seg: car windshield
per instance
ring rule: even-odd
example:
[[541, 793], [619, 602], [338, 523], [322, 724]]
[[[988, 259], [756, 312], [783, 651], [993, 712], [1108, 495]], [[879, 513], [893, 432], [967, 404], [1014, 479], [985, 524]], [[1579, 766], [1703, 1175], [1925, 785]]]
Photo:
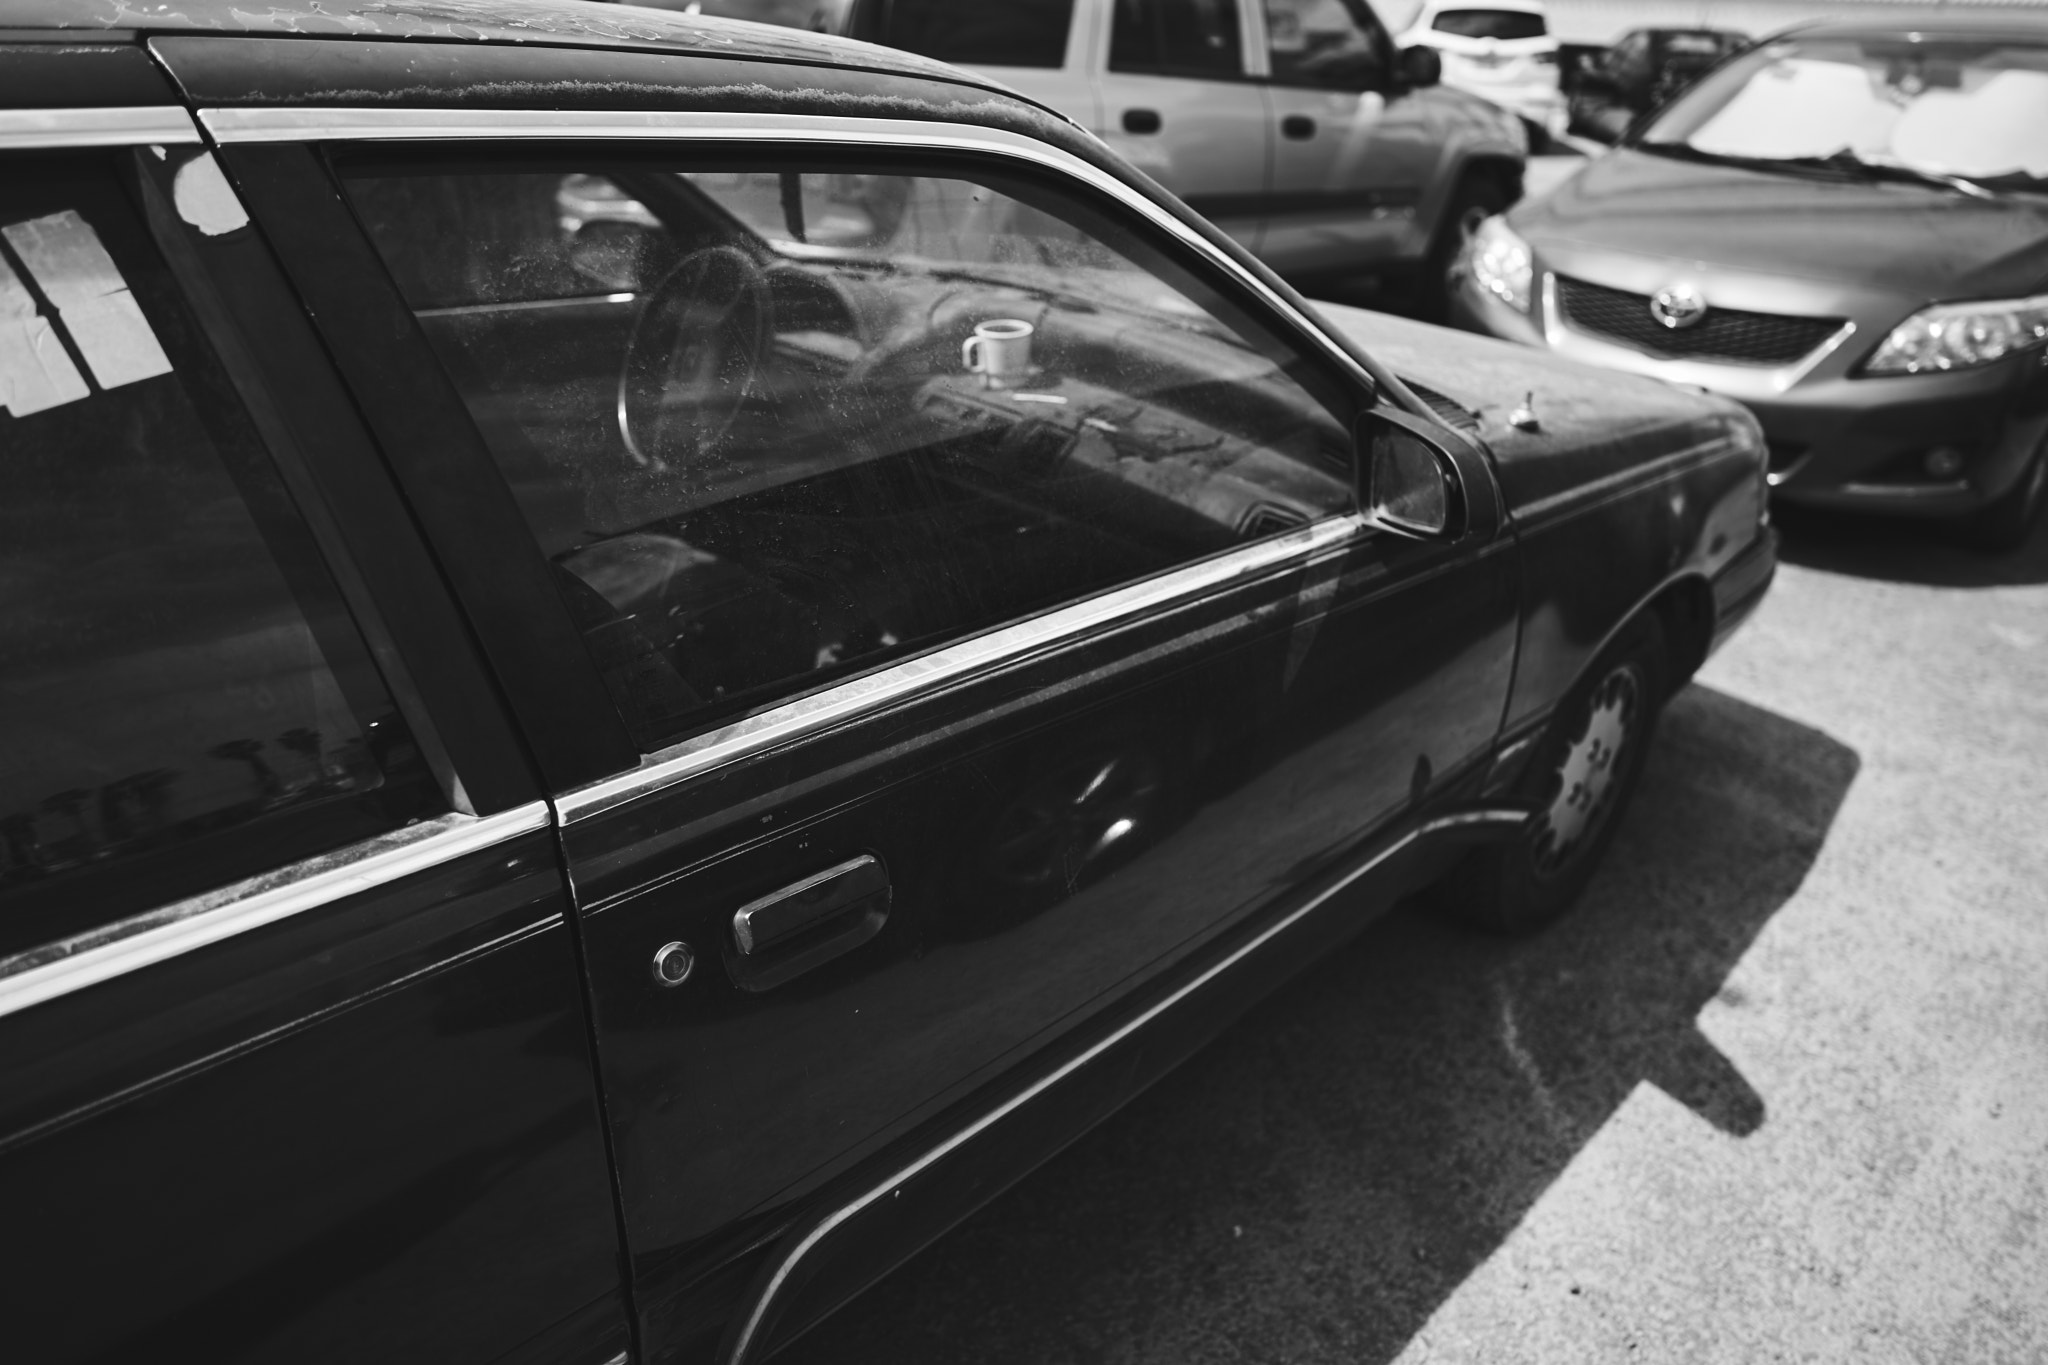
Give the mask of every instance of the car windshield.
[[1467, 38], [1491, 38], [1503, 41], [1545, 37], [1548, 32], [1543, 14], [1517, 10], [1491, 9], [1456, 9], [1439, 11], [1430, 25], [1434, 31]]
[[1644, 130], [1636, 144], [1650, 151], [1786, 169], [1909, 179], [1970, 193], [2012, 189], [2041, 192], [2048, 182], [2048, 46], [1993, 40], [1916, 40], [1901, 37], [1821, 37], [1770, 42], [1707, 77]]

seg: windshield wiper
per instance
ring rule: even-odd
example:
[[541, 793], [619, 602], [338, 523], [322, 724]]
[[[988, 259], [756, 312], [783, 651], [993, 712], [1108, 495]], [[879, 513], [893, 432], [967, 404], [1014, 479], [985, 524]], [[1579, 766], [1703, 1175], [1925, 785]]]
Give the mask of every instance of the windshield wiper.
[[1925, 170], [1899, 162], [1866, 160], [1845, 148], [1824, 156], [1777, 157], [1710, 152], [1680, 141], [1645, 141], [1634, 144], [1637, 149], [1677, 159], [1765, 170], [1818, 171], [1859, 179], [1911, 183], [1952, 190], [1975, 198], [1996, 199], [1996, 191], [1973, 179], [1950, 173]]
[[1949, 189], [1975, 198], [1990, 199], [1997, 197], [1994, 192], [1968, 177], [1914, 167], [1900, 162], [1866, 160], [1845, 148], [1823, 157], [1799, 157], [1786, 159], [1790, 164], [1820, 166], [1874, 179], [1918, 184]]

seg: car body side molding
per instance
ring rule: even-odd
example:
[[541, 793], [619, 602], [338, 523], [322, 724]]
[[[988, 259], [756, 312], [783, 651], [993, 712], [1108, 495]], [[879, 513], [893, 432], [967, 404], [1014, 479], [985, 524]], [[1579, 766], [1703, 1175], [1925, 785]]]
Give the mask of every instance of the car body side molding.
[[943, 684], [1268, 571], [1289, 566], [1351, 541], [1366, 528], [1362, 517], [1350, 514], [1330, 517], [1244, 547], [970, 637], [742, 719], [647, 756], [639, 767], [556, 797], [557, 816], [564, 826], [588, 819], [745, 756], [808, 735], [832, 723], [932, 689]]
[[452, 813], [410, 825], [322, 856], [311, 858], [55, 942], [0, 958], [0, 1017], [391, 882], [547, 826], [551, 817], [546, 802], [536, 801], [485, 817]]
[[193, 144], [202, 141], [200, 131], [185, 108], [177, 106], [23, 109], [0, 109], [0, 150], [44, 149], [74, 147]]

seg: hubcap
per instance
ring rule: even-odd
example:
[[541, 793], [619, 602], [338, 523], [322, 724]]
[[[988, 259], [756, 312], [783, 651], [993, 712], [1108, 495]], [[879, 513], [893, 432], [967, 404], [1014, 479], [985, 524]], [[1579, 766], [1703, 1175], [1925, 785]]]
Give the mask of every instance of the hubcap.
[[1554, 771], [1549, 805], [1537, 815], [1530, 829], [1537, 873], [1552, 876], [1567, 866], [1604, 825], [1612, 813], [1613, 796], [1625, 748], [1631, 740], [1642, 701], [1640, 675], [1632, 665], [1625, 664], [1611, 671], [1594, 690], [1582, 723]]

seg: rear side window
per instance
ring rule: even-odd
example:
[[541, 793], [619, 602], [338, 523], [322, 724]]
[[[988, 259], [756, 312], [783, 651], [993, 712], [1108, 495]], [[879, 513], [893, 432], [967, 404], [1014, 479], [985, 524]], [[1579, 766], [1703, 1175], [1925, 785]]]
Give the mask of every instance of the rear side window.
[[[1350, 453], [1345, 392], [1236, 307], [1124, 226], [1040, 182], [981, 172], [924, 174], [901, 164], [739, 160], [458, 164], [403, 160], [342, 168], [354, 205], [498, 461], [622, 719], [644, 748], [935, 645], [1348, 510]], [[530, 281], [577, 276], [560, 298], [529, 293]], [[513, 245], [493, 236], [512, 222], [549, 224]], [[537, 206], [500, 215], [518, 194], [538, 195]], [[474, 275], [459, 260], [465, 246], [486, 257]]]
[[999, 3], [976, 3], [972, 0], [881, 0], [882, 14], [873, 41], [966, 67], [1009, 67], [1058, 68], [1063, 65], [1074, 0], [1003, 0]]
[[1544, 15], [1524, 11], [1480, 9], [1441, 10], [1433, 19], [1431, 27], [1434, 31], [1465, 38], [1491, 38], [1502, 41], [1538, 38], [1548, 35]]
[[118, 158], [18, 158], [0, 176], [0, 692], [0, 955], [80, 932], [110, 919], [370, 836], [434, 809], [434, 790], [314, 546], [142, 227]]
[[1233, 77], [1243, 74], [1238, 10], [1234, 0], [1116, 0], [1109, 67], [1114, 71], [1200, 77]]

